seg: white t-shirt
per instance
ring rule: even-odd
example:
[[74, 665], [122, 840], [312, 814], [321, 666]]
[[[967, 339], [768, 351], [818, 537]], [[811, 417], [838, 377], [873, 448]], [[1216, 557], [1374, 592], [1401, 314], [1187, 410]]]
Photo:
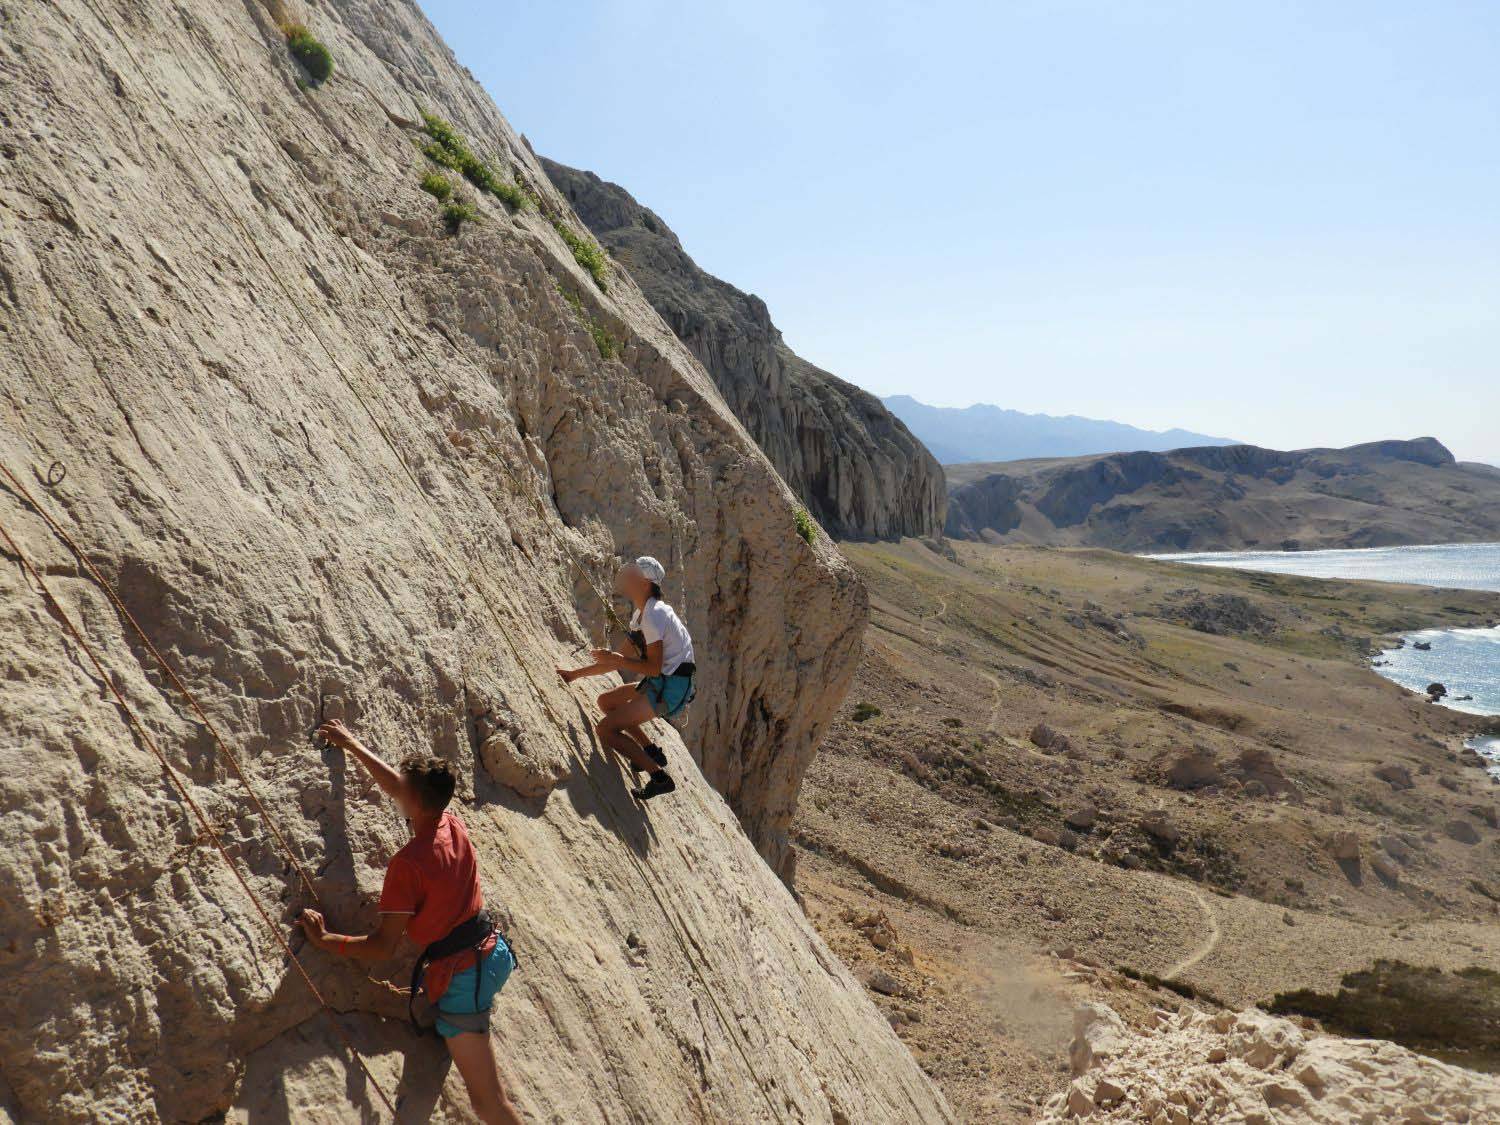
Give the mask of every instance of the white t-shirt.
[[629, 627], [634, 631], [641, 631], [648, 646], [660, 640], [663, 645], [662, 675], [671, 675], [682, 663], [695, 661], [690, 634], [670, 605], [654, 597], [648, 601], [644, 610], [634, 613]]

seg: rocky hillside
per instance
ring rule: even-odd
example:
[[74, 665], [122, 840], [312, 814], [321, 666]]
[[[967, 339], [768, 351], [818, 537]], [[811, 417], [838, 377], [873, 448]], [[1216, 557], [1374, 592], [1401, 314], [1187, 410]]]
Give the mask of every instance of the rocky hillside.
[[953, 537], [1009, 542], [1096, 546], [1128, 551], [1307, 549], [1500, 539], [1500, 473], [1488, 466], [1459, 463], [1436, 439], [1422, 439], [1286, 452], [1245, 445], [1181, 449], [1165, 453], [1133, 452], [1091, 457], [948, 466], [949, 497], [946, 531]]
[[[218, 5], [196, 0], [62, 0], [0, 8], [0, 455], [19, 483], [0, 486], [0, 621], [8, 667], [0, 694], [0, 1112], [22, 1120], [386, 1119], [379, 1095], [339, 1039], [350, 1037], [383, 1090], [416, 1119], [468, 1120], [467, 1102], [436, 1041], [406, 1031], [403, 1001], [353, 968], [292, 944], [338, 1016], [323, 1015], [245, 891], [264, 905], [277, 932], [314, 901], [343, 929], [370, 926], [383, 867], [406, 828], [350, 764], [308, 738], [319, 717], [344, 716], [389, 758], [430, 750], [455, 762], [490, 901], [507, 917], [523, 966], [501, 1000], [495, 1034], [518, 1101], [531, 1121], [945, 1121], [949, 1111], [862, 991], [816, 935], [775, 874], [802, 773], [854, 670], [866, 608], [861, 583], [826, 538], [797, 535], [794, 500], [691, 356], [620, 267], [601, 253], [520, 140], [410, 2]], [[584, 578], [603, 584], [616, 559], [646, 551], [668, 562], [670, 595], [698, 636], [702, 686], [684, 735], [662, 735], [684, 788], [647, 810], [628, 799], [625, 775], [591, 737], [594, 687], [564, 688], [552, 670], [602, 638], [602, 610]], [[306, 22], [335, 67], [321, 82], [318, 51], [293, 60], [281, 24]], [[401, 978], [411, 949], [375, 975]]]
[[942, 471], [930, 453], [876, 397], [807, 362], [786, 346], [763, 301], [699, 269], [664, 221], [621, 188], [592, 174], [542, 159], [543, 167], [591, 230], [630, 271], [654, 307], [712, 375], [722, 395], [786, 481], [830, 534], [850, 540], [932, 536], [942, 528], [945, 499]]
[[1414, 1053], [1393, 1044], [1307, 1033], [1304, 1028], [1253, 1009], [1241, 1011], [1158, 1013], [1153, 1027], [1133, 1031], [1109, 1006], [1088, 1003], [1077, 1011], [1070, 1061], [1077, 1076], [1067, 1091], [1048, 1102], [1038, 1120], [1043, 1125], [1060, 1125], [1083, 1118], [1101, 1122], [1181, 1121], [1278, 1122], [1288, 1125], [1340, 1125], [1352, 1121], [1484, 1121], [1500, 1119], [1500, 1080]]
[[[1388, 682], [1368, 667], [1370, 649], [1409, 629], [1500, 621], [1500, 594], [1250, 573], [1096, 551], [952, 542], [950, 554], [910, 542], [845, 546], [871, 592], [871, 625], [852, 691], [809, 770], [795, 823], [798, 891], [831, 947], [852, 967], [965, 1123], [1022, 1125], [1067, 1088], [1069, 1013], [1082, 1001], [1107, 1003], [1134, 1027], [1156, 1028], [1156, 1010], [1234, 1011], [1254, 1004], [1321, 1021], [1328, 1031], [1392, 1040], [1486, 1070], [1500, 1053], [1500, 894], [1493, 872], [1500, 839], [1495, 783], [1465, 741], [1482, 723]], [[1110, 1104], [1110, 1113], [1141, 1122], [1145, 1090], [1201, 1092], [1214, 1073], [1251, 1094], [1286, 1074], [1195, 1066], [1128, 1075], [1122, 1086], [1143, 1096]], [[1381, 1063], [1403, 1054], [1385, 1042], [1373, 1052]], [[1402, 1096], [1407, 1075], [1392, 1072], [1392, 1093]]]

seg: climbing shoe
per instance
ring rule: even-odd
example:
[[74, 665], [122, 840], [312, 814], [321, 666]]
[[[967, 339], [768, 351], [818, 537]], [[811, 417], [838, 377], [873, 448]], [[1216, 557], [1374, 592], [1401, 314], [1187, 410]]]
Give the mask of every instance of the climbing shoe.
[[658, 796], [675, 792], [676, 784], [664, 768], [650, 774], [647, 783], [642, 787], [633, 790], [632, 794], [637, 800], [646, 801]]
[[644, 747], [644, 751], [649, 758], [658, 765], [664, 768], [667, 766], [667, 757], [665, 751], [655, 744], [651, 744]]

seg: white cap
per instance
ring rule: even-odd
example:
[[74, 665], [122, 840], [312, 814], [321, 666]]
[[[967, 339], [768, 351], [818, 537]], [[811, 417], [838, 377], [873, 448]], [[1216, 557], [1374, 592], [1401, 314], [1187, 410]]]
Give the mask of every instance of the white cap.
[[642, 556], [634, 560], [630, 565], [644, 577], [648, 580], [659, 585], [665, 580], [666, 573], [664, 567], [656, 558], [649, 556]]

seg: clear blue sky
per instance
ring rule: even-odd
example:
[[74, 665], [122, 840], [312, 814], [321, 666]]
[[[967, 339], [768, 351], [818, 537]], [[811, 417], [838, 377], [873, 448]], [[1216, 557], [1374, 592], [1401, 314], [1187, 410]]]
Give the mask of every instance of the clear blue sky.
[[1500, 460], [1500, 2], [1444, 0], [1050, 0], [976, 2], [589, 0], [524, 5], [425, 0], [426, 12], [537, 151], [619, 182], [668, 221], [703, 267], [765, 298], [790, 344], [811, 360], [879, 394], [906, 392], [945, 406], [975, 402], [1192, 429], [1287, 448], [1433, 433], [1466, 459]]

